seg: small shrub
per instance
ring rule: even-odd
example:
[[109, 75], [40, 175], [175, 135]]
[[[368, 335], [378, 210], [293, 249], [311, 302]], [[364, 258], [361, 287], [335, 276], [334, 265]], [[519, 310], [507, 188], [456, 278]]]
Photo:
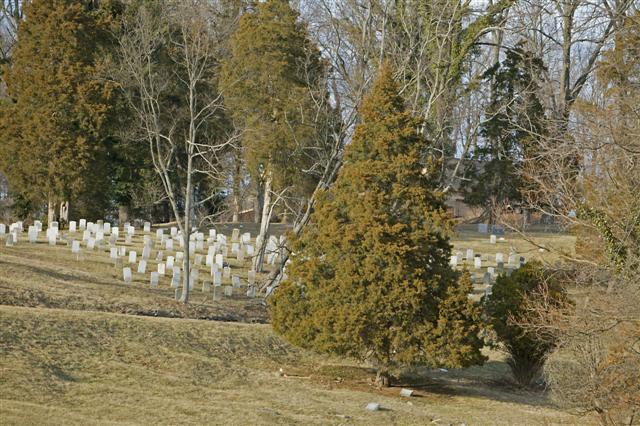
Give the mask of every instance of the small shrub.
[[566, 300], [566, 295], [562, 288], [551, 272], [547, 270], [538, 262], [531, 262], [516, 270], [511, 276], [501, 275], [497, 279], [487, 303], [487, 309], [491, 323], [496, 333], [498, 340], [509, 354], [508, 362], [515, 380], [522, 386], [530, 386], [540, 377], [542, 368], [547, 355], [555, 346], [554, 339], [536, 333], [529, 329], [525, 329], [520, 325], [530, 313], [525, 309], [527, 300], [543, 294], [554, 304], [558, 304]]

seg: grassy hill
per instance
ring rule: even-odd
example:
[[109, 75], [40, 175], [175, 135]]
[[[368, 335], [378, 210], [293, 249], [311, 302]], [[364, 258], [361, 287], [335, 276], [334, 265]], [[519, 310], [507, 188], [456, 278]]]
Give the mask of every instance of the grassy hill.
[[[208, 294], [196, 289], [192, 305], [186, 308], [175, 302], [166, 281], [157, 289], [151, 289], [145, 277], [136, 276], [132, 285], [126, 285], [105, 252], [86, 251], [84, 263], [75, 259], [66, 245], [27, 244], [23, 241], [17, 247], [0, 247], [0, 425], [57, 424], [216, 424], [235, 425], [258, 424], [321, 424], [398, 425], [451, 424], [588, 424], [592, 419], [571, 416], [550, 406], [544, 395], [520, 390], [510, 384], [508, 370], [500, 353], [488, 352], [491, 360], [483, 367], [446, 371], [418, 369], [404, 371], [397, 387], [379, 390], [372, 386], [373, 370], [352, 360], [321, 356], [293, 348], [271, 332], [265, 307], [260, 300], [239, 295], [214, 302]], [[416, 396], [409, 399], [398, 396], [402, 386], [416, 390]], [[384, 410], [369, 413], [364, 408], [368, 402], [379, 402]], [[281, 367], [284, 375], [275, 374]]]

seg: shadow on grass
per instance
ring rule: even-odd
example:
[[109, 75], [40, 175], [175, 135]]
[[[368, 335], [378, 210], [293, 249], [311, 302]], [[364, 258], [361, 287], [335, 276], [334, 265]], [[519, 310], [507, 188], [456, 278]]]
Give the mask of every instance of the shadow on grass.
[[523, 404], [539, 407], [550, 406], [544, 391], [540, 390], [522, 388], [510, 379], [506, 362], [493, 360], [487, 362], [481, 367], [473, 368], [480, 373], [492, 372], [500, 373], [493, 377], [488, 377], [484, 374], [475, 374], [468, 370], [452, 370], [445, 372], [434, 370], [408, 370], [400, 374], [393, 383], [394, 387], [407, 387], [425, 393], [451, 397], [457, 396], [490, 399], [496, 401]]

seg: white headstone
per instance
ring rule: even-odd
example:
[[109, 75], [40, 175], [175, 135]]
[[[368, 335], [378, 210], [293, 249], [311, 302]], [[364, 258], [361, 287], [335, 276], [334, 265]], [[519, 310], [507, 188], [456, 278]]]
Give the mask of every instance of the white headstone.
[[125, 256], [126, 254], [126, 247], [122, 246], [118, 247], [118, 252], [119, 256]]
[[157, 272], [151, 272], [150, 275], [150, 283], [151, 287], [157, 287], [159, 282], [159, 273]]
[[467, 261], [471, 261], [474, 257], [474, 250], [472, 249], [467, 249], [466, 252], [466, 259]]
[[173, 276], [171, 282], [171, 288], [178, 288], [180, 284], [180, 277], [181, 273], [179, 268], [178, 267], [174, 267], [173, 270]]
[[223, 268], [223, 274], [224, 278], [230, 278], [231, 276], [231, 268], [227, 266]]
[[151, 231], [151, 223], [149, 222], [144, 222], [143, 231], [143, 232], [148, 233], [152, 232]]
[[497, 239], [496, 235], [492, 235], [494, 234], [490, 235], [490, 244], [496, 244], [496, 239]]
[[130, 267], [127, 267], [123, 268], [123, 278], [125, 283], [131, 283], [132, 281], [132, 272]]
[[138, 265], [137, 272], [142, 274], [146, 273], [146, 262], [145, 260], [141, 260]]
[[78, 254], [80, 251], [80, 241], [73, 240], [71, 245], [72, 249], [73, 250], [71, 250], [73, 254]]
[[13, 247], [14, 245], [14, 234], [10, 233], [11, 234], [8, 234], [6, 238], [5, 245], [7, 247]]
[[240, 277], [236, 275], [232, 276], [232, 286], [235, 288], [239, 288], [241, 285]]
[[478, 256], [474, 258], [474, 268], [477, 269], [481, 269], [482, 265], [482, 260], [480, 256]]
[[110, 258], [114, 260], [118, 258], [118, 249], [115, 247], [111, 247], [110, 250]]
[[254, 298], [256, 297], [256, 287], [254, 286], [249, 286], [247, 291], [246, 293], [247, 297]]
[[177, 235], [177, 227], [171, 227], [170, 230], [170, 235], [173, 237]]
[[111, 225], [109, 222], [105, 222], [103, 225], [103, 233], [106, 235], [110, 235], [111, 233]]
[[157, 273], [160, 275], [164, 276], [166, 271], [166, 265], [163, 263], [158, 263], [157, 268]]
[[213, 276], [214, 280], [214, 286], [220, 286], [222, 283], [222, 276], [220, 272], [218, 271], [216, 272], [215, 272]]
[[6, 233], [6, 225], [1, 223], [0, 224], [0, 235], [5, 235]]
[[504, 262], [504, 260], [503, 253], [496, 253], [495, 258], [496, 259], [496, 263]]
[[166, 262], [166, 266], [168, 269], [172, 269], [174, 266], [174, 257], [172, 256], [168, 256]]
[[221, 269], [223, 268], [224, 261], [222, 260], [224, 259], [222, 254], [217, 254], [215, 257], [215, 262], [217, 266]]
[[457, 267], [458, 262], [458, 258], [457, 255], [452, 255], [450, 258], [450, 266], [455, 267], [453, 268]]
[[75, 233], [77, 229], [77, 222], [75, 221], [70, 221], [69, 224], [69, 232], [71, 232]]
[[131, 264], [136, 262], [137, 256], [137, 252], [135, 251], [130, 251], [129, 253], [129, 257], [128, 259]]
[[175, 261], [178, 262], [182, 261], [182, 260], [184, 257], [184, 253], [179, 251], [175, 253]]
[[172, 251], [174, 246], [173, 241], [173, 239], [167, 239], [165, 245], [166, 250], [171, 251]]

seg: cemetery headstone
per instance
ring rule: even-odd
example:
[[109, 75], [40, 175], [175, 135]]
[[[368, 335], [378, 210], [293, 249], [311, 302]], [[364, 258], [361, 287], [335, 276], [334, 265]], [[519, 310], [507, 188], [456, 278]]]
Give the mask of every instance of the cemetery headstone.
[[231, 286], [224, 286], [224, 295], [228, 297], [231, 297], [233, 294], [233, 287]]
[[490, 234], [490, 244], [496, 244], [496, 235], [492, 234], [491, 236]]
[[141, 260], [138, 265], [137, 272], [142, 274], [146, 273], [146, 262], [145, 260]]
[[166, 269], [166, 265], [163, 263], [158, 263], [157, 268], [157, 273], [160, 275], [164, 276], [165, 274]]
[[132, 264], [136, 262], [137, 258], [137, 252], [135, 251], [130, 251], [129, 253], [129, 257], [128, 259], [130, 264]]
[[159, 282], [159, 273], [157, 272], [151, 272], [150, 275], [150, 283], [151, 287], [157, 287]]
[[125, 283], [131, 283], [132, 281], [132, 272], [130, 267], [124, 267], [123, 270], [123, 278]]
[[467, 249], [466, 252], [466, 260], [470, 262], [471, 261], [472, 261], [474, 257], [474, 253], [473, 249]]
[[481, 269], [482, 265], [482, 260], [480, 256], [476, 256], [475, 258], [474, 256], [474, 268], [477, 269]]
[[241, 285], [240, 277], [236, 275], [232, 276], [232, 286], [235, 288], [239, 288]]

